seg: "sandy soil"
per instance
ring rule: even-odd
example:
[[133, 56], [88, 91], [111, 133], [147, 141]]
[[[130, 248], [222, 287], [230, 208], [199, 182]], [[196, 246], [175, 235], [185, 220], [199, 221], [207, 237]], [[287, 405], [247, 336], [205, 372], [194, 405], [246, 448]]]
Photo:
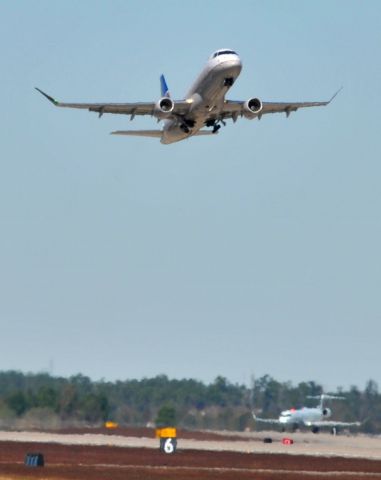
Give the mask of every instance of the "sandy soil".
[[[311, 480], [332, 479], [336, 480], [369, 478], [381, 480], [381, 440], [354, 437], [308, 436], [292, 435], [295, 445], [288, 446], [275, 442], [271, 444], [263, 444], [263, 434], [224, 434], [197, 432], [179, 433], [178, 452], [173, 455], [166, 455], [158, 450], [158, 440], [152, 437], [153, 431], [129, 431], [106, 433], [70, 432], [63, 434], [44, 432], [0, 432], [0, 480], [18, 480], [30, 478], [49, 480], [123, 480], [128, 479], [135, 480], [192, 480], [241, 480], [249, 479], [264, 480], [275, 479], [293, 480], [306, 478]], [[361, 440], [365, 440], [360, 456], [349, 455], [341, 457], [333, 447], [339, 439], [351, 448]], [[39, 452], [44, 454], [46, 465], [40, 468], [26, 467], [23, 462], [27, 452]], [[327, 445], [332, 456], [320, 456], [315, 453], [319, 445]], [[297, 450], [298, 446], [306, 448], [300, 456]], [[374, 455], [374, 448], [378, 448], [378, 457]], [[365, 458], [369, 449], [372, 458]], [[370, 448], [366, 450], [365, 445], [370, 442]], [[276, 449], [283, 453], [270, 453]]]

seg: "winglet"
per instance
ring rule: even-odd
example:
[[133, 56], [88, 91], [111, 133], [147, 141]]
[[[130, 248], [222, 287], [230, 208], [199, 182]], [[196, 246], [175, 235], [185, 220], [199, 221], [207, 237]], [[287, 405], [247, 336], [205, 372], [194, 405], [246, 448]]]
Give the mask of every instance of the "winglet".
[[160, 81], [161, 93], [162, 97], [170, 97], [170, 95], [167, 83], [166, 82], [164, 75], [162, 74], [160, 77]]
[[52, 97], [47, 94], [38, 88], [36, 86], [35, 89], [48, 99], [50, 102], [57, 106], [60, 103]]
[[334, 98], [340, 93], [343, 88], [343, 86], [341, 86], [334, 94], [328, 102], [328, 104], [331, 103]]

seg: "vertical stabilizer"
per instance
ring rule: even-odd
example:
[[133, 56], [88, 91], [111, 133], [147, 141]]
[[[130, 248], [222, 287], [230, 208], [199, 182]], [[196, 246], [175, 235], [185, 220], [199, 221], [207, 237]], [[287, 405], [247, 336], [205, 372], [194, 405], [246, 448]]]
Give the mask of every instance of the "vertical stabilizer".
[[169, 90], [164, 76], [163, 73], [160, 77], [161, 97], [168, 97], [169, 99], [170, 95]]

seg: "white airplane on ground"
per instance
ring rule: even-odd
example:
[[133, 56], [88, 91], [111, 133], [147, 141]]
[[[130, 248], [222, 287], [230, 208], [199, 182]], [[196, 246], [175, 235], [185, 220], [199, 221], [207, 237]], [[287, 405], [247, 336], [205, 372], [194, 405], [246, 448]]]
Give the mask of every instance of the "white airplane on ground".
[[[165, 121], [162, 130], [137, 130], [115, 131], [110, 133], [117, 135], [130, 135], [160, 138], [162, 144], [168, 144], [182, 140], [195, 135], [208, 135], [217, 133], [221, 125], [225, 125], [225, 120], [230, 119], [234, 122], [241, 116], [249, 119], [260, 118], [265, 114], [283, 112], [288, 116], [299, 108], [322, 106], [328, 105], [338, 93], [334, 94], [330, 100], [317, 102], [263, 102], [259, 99], [254, 97], [244, 101], [225, 100], [225, 95], [240, 74], [242, 67], [240, 57], [231, 49], [221, 49], [213, 53], [206, 65], [186, 95], [183, 100], [172, 100], [164, 76], [160, 76], [161, 86], [161, 98], [156, 102], [120, 103], [61, 103], [38, 88], [35, 88], [56, 106], [83, 109], [99, 113], [99, 118], [105, 113], [123, 114], [130, 115], [131, 121], [137, 115], [150, 115]], [[205, 126], [212, 130], [201, 129]]]
[[259, 423], [265, 423], [277, 425], [281, 426], [281, 431], [284, 431], [288, 428], [294, 431], [301, 427], [309, 427], [313, 433], [318, 433], [320, 429], [325, 427], [330, 428], [332, 434], [336, 434], [340, 427], [346, 428], [347, 427], [360, 426], [360, 422], [347, 422], [333, 421], [325, 420], [331, 417], [332, 413], [331, 409], [324, 407], [324, 400], [331, 399], [338, 399], [342, 400], [346, 398], [344, 397], [323, 394], [319, 396], [310, 396], [307, 398], [317, 398], [321, 400], [318, 406], [313, 408], [304, 407], [300, 409], [293, 408], [289, 410], [282, 411], [278, 419], [269, 419], [259, 418], [253, 413], [254, 420]]

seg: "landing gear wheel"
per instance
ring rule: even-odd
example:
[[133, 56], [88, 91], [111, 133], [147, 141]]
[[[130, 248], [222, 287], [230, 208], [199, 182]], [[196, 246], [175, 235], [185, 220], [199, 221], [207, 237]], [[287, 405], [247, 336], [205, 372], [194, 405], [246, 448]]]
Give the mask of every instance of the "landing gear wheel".
[[224, 79], [224, 86], [232, 87], [230, 86], [232, 86], [234, 82], [234, 78], [233, 77], [229, 77]]
[[190, 119], [184, 119], [184, 123], [187, 127], [192, 128], [194, 127], [196, 122], [194, 121], [196, 120]]
[[221, 127], [221, 125], [217, 124], [216, 123], [213, 127], [212, 133], [214, 134], [218, 132], [218, 131]]
[[183, 124], [181, 126], [180, 124], [180, 129], [185, 133], [189, 133], [190, 131], [189, 127], [187, 125]]

